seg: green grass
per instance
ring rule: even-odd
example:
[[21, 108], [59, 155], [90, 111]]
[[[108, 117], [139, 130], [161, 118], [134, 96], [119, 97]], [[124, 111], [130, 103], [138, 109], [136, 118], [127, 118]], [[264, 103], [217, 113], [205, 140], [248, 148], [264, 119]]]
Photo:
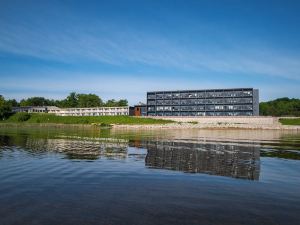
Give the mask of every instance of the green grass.
[[279, 122], [284, 125], [300, 125], [300, 118], [294, 119], [290, 118], [292, 119], [288, 119], [284, 118], [285, 119], [280, 119]]
[[30, 118], [26, 121], [20, 122], [20, 116], [18, 112], [10, 117], [6, 120], [1, 122], [8, 123], [44, 123], [67, 124], [96, 124], [101, 126], [113, 124], [133, 125], [162, 124], [172, 123], [174, 121], [168, 120], [157, 119], [149, 118], [138, 117], [124, 116], [58, 116], [51, 114], [40, 114], [34, 113], [30, 114]]

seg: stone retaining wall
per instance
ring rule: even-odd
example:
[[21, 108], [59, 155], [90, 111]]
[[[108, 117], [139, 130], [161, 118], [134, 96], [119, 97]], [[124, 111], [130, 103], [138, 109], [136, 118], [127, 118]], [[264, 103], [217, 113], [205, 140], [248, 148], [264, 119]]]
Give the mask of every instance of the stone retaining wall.
[[258, 117], [252, 116], [244, 116], [228, 117], [230, 116], [224, 117], [214, 117], [210, 116], [194, 117], [166, 117], [160, 116], [154, 117], [156, 116], [152, 116], [149, 118], [172, 120], [178, 122], [184, 122], [182, 123], [189, 122], [196, 122], [200, 124], [221, 124], [219, 123], [226, 124], [241, 124], [262, 125], [279, 125], [279, 122], [277, 117], [270, 117], [256, 116]]

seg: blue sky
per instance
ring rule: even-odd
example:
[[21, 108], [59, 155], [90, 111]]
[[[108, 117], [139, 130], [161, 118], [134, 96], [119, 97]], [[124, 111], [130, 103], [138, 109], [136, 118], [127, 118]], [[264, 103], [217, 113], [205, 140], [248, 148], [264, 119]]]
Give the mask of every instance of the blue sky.
[[56, 99], [64, 98], [71, 91], [83, 93], [96, 93], [105, 100], [113, 98], [127, 98], [132, 105], [140, 101], [145, 102], [145, 91], [166, 90], [247, 87], [259, 88], [261, 102], [283, 96], [300, 98], [300, 1], [243, 1], [186, 0], [180, 1], [149, 0], [127, 1], [123, 0], [95, 1], [30, 1], [0, 0], [0, 93], [6, 97], [20, 99], [32, 96], [43, 96]]

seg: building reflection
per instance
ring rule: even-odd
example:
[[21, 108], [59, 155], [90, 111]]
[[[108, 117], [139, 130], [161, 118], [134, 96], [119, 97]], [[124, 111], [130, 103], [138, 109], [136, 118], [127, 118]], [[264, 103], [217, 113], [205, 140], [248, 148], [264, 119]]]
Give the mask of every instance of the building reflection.
[[21, 148], [27, 151], [29, 154], [36, 155], [49, 152], [59, 153], [65, 156], [65, 158], [71, 159], [88, 160], [95, 160], [104, 157], [108, 159], [123, 159], [127, 157], [128, 141], [123, 139], [99, 138], [98, 139], [90, 138], [63, 137], [59, 138], [34, 138], [26, 136], [0, 136], [0, 146], [3, 148]]
[[127, 157], [127, 152], [128, 144], [122, 140], [114, 139], [105, 139], [94, 141], [96, 140], [81, 139], [75, 140], [77, 139], [67, 139], [40, 139], [39, 140], [33, 139], [29, 139], [26, 144], [27, 148], [37, 151], [41, 150], [46, 151], [51, 151], [59, 153], [65, 154], [66, 158], [73, 159], [88, 159], [93, 160], [98, 159], [102, 157], [114, 159], [123, 159]]
[[71, 159], [85, 160], [110, 159], [127, 159], [136, 161], [145, 162], [146, 167], [151, 168], [180, 171], [190, 173], [200, 173], [252, 180], [258, 180], [260, 171], [260, 151], [261, 145], [254, 143], [231, 143], [233, 142], [180, 139], [176, 139], [152, 140], [134, 139], [130, 140], [126, 139], [108, 138], [93, 138], [73, 137], [64, 136], [53, 138], [37, 138], [19, 135], [21, 136], [0, 136], [0, 149], [12, 149], [20, 147], [30, 154], [34, 155], [47, 154], [50, 152], [61, 154], [64, 158]]
[[247, 146], [243, 145], [234, 145], [218, 143], [195, 143], [176, 141], [146, 141], [141, 145], [147, 149], [147, 155], [145, 161], [146, 166], [152, 168], [174, 170], [192, 173], [200, 173], [246, 179], [253, 180], [259, 180], [260, 165], [259, 163], [260, 157], [260, 150], [259, 146], [251, 145]]

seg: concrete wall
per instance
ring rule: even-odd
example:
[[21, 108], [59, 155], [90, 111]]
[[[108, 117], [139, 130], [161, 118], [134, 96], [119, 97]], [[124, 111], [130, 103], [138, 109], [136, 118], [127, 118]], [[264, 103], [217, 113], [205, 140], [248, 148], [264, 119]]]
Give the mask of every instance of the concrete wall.
[[262, 125], [276, 125], [280, 122], [278, 122], [278, 118], [274, 117], [252, 116], [242, 116], [232, 117], [234, 116], [220, 117], [207, 116], [199, 117], [176, 117], [178, 116], [170, 117], [165, 117], [161, 116], [153, 117], [147, 116], [151, 118], [161, 119], [165, 119], [172, 120], [178, 122], [197, 122], [203, 124], [215, 124], [222, 123], [237, 124], [241, 124]]
[[253, 115], [255, 116], [259, 116], [259, 91], [258, 89], [254, 89], [253, 92]]

